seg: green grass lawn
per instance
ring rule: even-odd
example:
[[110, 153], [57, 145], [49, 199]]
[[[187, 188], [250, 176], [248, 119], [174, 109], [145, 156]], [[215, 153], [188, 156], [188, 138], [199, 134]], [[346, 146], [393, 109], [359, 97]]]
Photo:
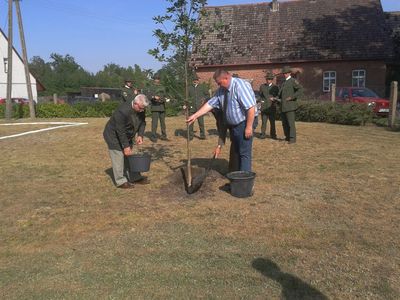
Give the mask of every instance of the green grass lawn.
[[[400, 153], [400, 134], [373, 126], [356, 127], [311, 123], [298, 123], [298, 143], [291, 146], [279, 141], [255, 139], [253, 168], [257, 175], [254, 197], [246, 199], [236, 199], [220, 189], [227, 181], [215, 171], [226, 172], [228, 151], [224, 148], [222, 157], [215, 162], [213, 169], [200, 192], [191, 196], [186, 195], [180, 182], [179, 167], [184, 164], [186, 139], [173, 134], [186, 126], [182, 117], [167, 118], [169, 142], [160, 141], [154, 145], [146, 138], [142, 149], [152, 153], [154, 161], [148, 174], [152, 184], [129, 190], [115, 189], [110, 176], [110, 162], [102, 134], [106, 119], [80, 119], [71, 121], [88, 122], [86, 126], [59, 129], [0, 141], [0, 293], [2, 299], [59, 299], [126, 298], [163, 299], [167, 298], [278, 299], [400, 299]], [[205, 141], [193, 139], [194, 166], [206, 166], [218, 139], [215, 135], [209, 135]], [[0, 136], [16, 133], [16, 128], [1, 128]], [[215, 129], [215, 123], [210, 116], [206, 121], [206, 129]], [[281, 126], [278, 122], [278, 135], [282, 137]]]

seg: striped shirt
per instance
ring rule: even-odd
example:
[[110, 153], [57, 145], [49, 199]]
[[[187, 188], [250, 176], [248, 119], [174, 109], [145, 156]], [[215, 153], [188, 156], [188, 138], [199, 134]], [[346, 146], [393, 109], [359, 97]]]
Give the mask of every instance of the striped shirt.
[[214, 108], [224, 111], [224, 95], [227, 90], [227, 97], [226, 120], [229, 125], [237, 125], [242, 122], [246, 120], [247, 116], [247, 112], [250, 108], [255, 107], [256, 109], [256, 116], [257, 114], [256, 101], [254, 92], [248, 82], [242, 79], [238, 78], [232, 77], [228, 90], [222, 87], [217, 90], [215, 94], [207, 103]]

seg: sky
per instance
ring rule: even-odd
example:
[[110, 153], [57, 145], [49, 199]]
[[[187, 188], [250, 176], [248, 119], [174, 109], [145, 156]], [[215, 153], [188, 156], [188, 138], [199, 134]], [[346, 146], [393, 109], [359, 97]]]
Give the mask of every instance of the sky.
[[[20, 2], [23, 19], [28, 54], [29, 58], [39, 56], [48, 61], [51, 53], [56, 53], [64, 55], [69, 54], [87, 71], [96, 72], [102, 69], [107, 63], [115, 63], [125, 67], [137, 64], [143, 68], [157, 70], [163, 65], [147, 53], [148, 50], [155, 47], [157, 42], [152, 32], [157, 28], [151, 17], [164, 14], [168, 3], [164, 0], [91, 0], [87, 1], [79, 0], [24, 0]], [[2, 0], [0, 4], [0, 27], [7, 35], [7, 0]], [[264, 1], [234, 0], [209, 0], [207, 5], [220, 5], [254, 3]], [[384, 11], [400, 11], [400, 0], [381, 0]], [[20, 49], [17, 21], [14, 10], [14, 42], [16, 49]]]

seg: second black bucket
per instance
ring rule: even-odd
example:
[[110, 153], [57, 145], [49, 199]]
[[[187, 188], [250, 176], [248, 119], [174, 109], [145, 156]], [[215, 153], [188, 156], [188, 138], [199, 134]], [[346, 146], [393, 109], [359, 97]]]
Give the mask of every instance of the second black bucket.
[[257, 173], [245, 171], [234, 171], [236, 172], [231, 172], [226, 175], [226, 176], [230, 181], [230, 192], [232, 196], [240, 198], [243, 198], [252, 196], [253, 192], [254, 182], [256, 174]]
[[140, 153], [142, 154], [135, 154], [128, 156], [129, 166], [130, 171], [133, 172], [146, 172], [150, 170], [151, 157], [149, 154], [145, 153]]

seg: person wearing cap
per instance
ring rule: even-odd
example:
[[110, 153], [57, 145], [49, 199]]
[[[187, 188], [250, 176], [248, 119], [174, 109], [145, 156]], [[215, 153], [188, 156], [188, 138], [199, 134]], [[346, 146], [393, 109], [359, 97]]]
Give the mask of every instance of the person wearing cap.
[[121, 95], [123, 102], [128, 102], [132, 101], [135, 97], [136, 96], [134, 92], [133, 85], [133, 83], [131, 79], [125, 79], [124, 84], [124, 85], [121, 90]]
[[282, 69], [282, 74], [284, 75], [285, 79], [280, 89], [278, 96], [281, 102], [280, 104], [281, 110], [281, 116], [283, 129], [286, 141], [291, 144], [296, 142], [295, 112], [298, 107], [298, 103], [297, 101], [303, 92], [303, 88], [297, 80], [291, 77], [292, 71], [290, 67], [286, 66]]
[[166, 95], [165, 88], [161, 84], [159, 75], [155, 75], [153, 78], [153, 83], [150, 89], [150, 93], [149, 97], [151, 100], [152, 125], [152, 130], [151, 141], [156, 142], [157, 140], [157, 134], [158, 120], [160, 120], [161, 132], [161, 140], [167, 140], [166, 128], [165, 119], [165, 109]]
[[260, 97], [261, 109], [260, 107], [261, 113], [262, 124], [261, 129], [261, 134], [260, 138], [265, 139], [266, 135], [267, 124], [268, 118], [270, 123], [270, 137], [273, 139], [277, 139], [276, 129], [275, 125], [276, 113], [276, 98], [279, 93], [279, 88], [273, 84], [274, 76], [272, 73], [268, 72], [266, 75], [266, 83], [262, 84], [259, 89]]
[[[191, 124], [199, 117], [214, 109], [218, 109], [222, 111], [223, 122], [230, 130], [231, 143], [233, 144], [234, 150], [239, 154], [239, 171], [251, 171], [252, 147], [255, 116], [256, 114], [256, 101], [254, 92], [249, 83], [239, 78], [234, 78], [227, 70], [219, 69], [215, 72], [213, 77], [219, 87], [214, 96], [195, 113], [187, 118], [187, 123]], [[216, 157], [220, 154], [222, 146], [218, 145], [214, 151]]]
[[[189, 88], [189, 98], [190, 102], [189, 111], [192, 114], [199, 110], [202, 105], [208, 100], [209, 96], [208, 87], [204, 84], [199, 84], [199, 78], [195, 75], [193, 80], [193, 84]], [[205, 132], [204, 119], [203, 115], [197, 119], [200, 131], [200, 139], [205, 139], [206, 137]], [[194, 124], [192, 123], [189, 128], [190, 139], [193, 139], [194, 133]]]
[[104, 130], [103, 135], [109, 150], [115, 183], [118, 188], [133, 188], [133, 182], [136, 181], [141, 184], [145, 184], [149, 182], [138, 173], [134, 174], [130, 174], [126, 157], [133, 154], [132, 152], [133, 138], [138, 146], [143, 143], [143, 138], [145, 130], [145, 109], [151, 103], [144, 94], [138, 94], [133, 100], [120, 104], [107, 123]]

